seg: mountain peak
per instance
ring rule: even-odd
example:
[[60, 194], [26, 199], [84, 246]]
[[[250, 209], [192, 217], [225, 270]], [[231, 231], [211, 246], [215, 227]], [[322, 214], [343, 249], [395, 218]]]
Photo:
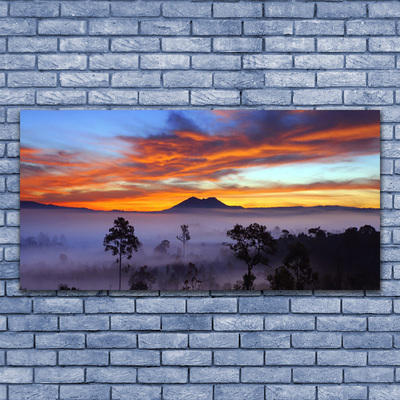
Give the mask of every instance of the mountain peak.
[[225, 204], [216, 198], [214, 197], [204, 198], [200, 199], [193, 196], [176, 205], [171, 208], [175, 210], [177, 209], [192, 208], [215, 209], [238, 208], [242, 207], [232, 207]]

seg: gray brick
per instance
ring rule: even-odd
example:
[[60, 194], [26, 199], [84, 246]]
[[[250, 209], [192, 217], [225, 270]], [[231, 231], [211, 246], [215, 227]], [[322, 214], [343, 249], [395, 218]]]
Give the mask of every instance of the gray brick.
[[137, 340], [137, 335], [131, 332], [127, 333], [115, 332], [101, 332], [99, 333], [91, 333], [87, 334], [87, 347], [90, 348], [135, 348]]
[[277, 316], [267, 316], [265, 319], [265, 330], [292, 330], [296, 331], [311, 330], [315, 330], [315, 318], [306, 316], [282, 315]]
[[[122, 72], [113, 74], [111, 80], [113, 87], [159, 87], [161, 82], [159, 72], [150, 72], [134, 71], [129, 72]], [[164, 78], [164, 84], [165, 82], [165, 76]]]
[[61, 20], [60, 18], [56, 20], [40, 20], [38, 23], [38, 33], [41, 35], [82, 35], [86, 33], [86, 25], [84, 21], [76, 21], [67, 19]]
[[15, 70], [23, 69], [28, 70], [34, 68], [35, 64], [35, 55], [6, 55], [2, 55], [0, 61], [0, 69], [6, 70], [10, 70], [17, 69]]
[[[241, 61], [240, 56], [232, 55], [211, 55], [192, 55], [192, 66], [194, 69], [209, 70], [239, 70], [241, 67]], [[189, 64], [189, 60], [187, 60], [187, 67]], [[184, 55], [180, 57], [185, 57]]]
[[380, 299], [370, 299], [364, 298], [366, 299], [343, 299], [343, 313], [366, 314], [386, 314], [391, 313], [392, 307], [390, 300]]
[[94, 1], [96, 2], [69, 2], [61, 4], [61, 15], [64, 17], [103, 17], [109, 15], [109, 5], [105, 2], [100, 2]]
[[162, 329], [165, 331], [187, 331], [194, 330], [198, 331], [211, 330], [212, 328], [212, 317], [210, 316], [186, 315], [181, 316], [162, 316]]
[[179, 1], [175, 1], [173, 2], [167, 2], [162, 5], [162, 12], [164, 17], [181, 18], [204, 18], [211, 17], [211, 3], [191, 3]]
[[[212, 87], [212, 73], [208, 72], [195, 71], [189, 70], [191, 71], [175, 71], [165, 72], [163, 75], [163, 81], [164, 87], [176, 87], [180, 88], [183, 87], [187, 88], [198, 87]], [[154, 86], [160, 86], [160, 79], [158, 74], [158, 84]]]
[[286, 365], [290, 366], [295, 365], [314, 365], [316, 360], [316, 354], [314, 351], [304, 350], [265, 350], [265, 365], [275, 365], [277, 366]]
[[344, 55], [324, 55], [318, 54], [316, 55], [296, 55], [294, 60], [296, 68], [305, 69], [338, 69], [343, 68], [344, 64]]
[[131, 299], [105, 298], [90, 298], [85, 300], [85, 312], [88, 313], [133, 313], [135, 310], [135, 299]]
[[223, 73], [216, 73], [214, 76], [214, 84], [216, 88], [234, 88], [238, 89], [247, 88], [259, 88], [263, 87], [264, 83], [264, 75], [260, 72], [225, 72]]
[[140, 58], [140, 65], [142, 69], [189, 69], [189, 55], [179, 55], [159, 54], [156, 55], [142, 55]]
[[145, 330], [159, 330], [161, 325], [159, 316], [147, 316], [135, 315], [121, 316], [117, 315], [111, 317], [111, 329], [116, 330], [138, 330], [136, 331]]
[[296, 4], [280, 2], [272, 2], [268, 1], [264, 6], [264, 16], [270, 18], [313, 18], [314, 14], [314, 4], [310, 3], [296, 3]]
[[194, 333], [189, 335], [189, 346], [192, 348], [237, 348], [239, 345], [239, 333], [219, 333]]
[[67, 52], [104, 52], [108, 51], [108, 39], [103, 38], [99, 38], [93, 37], [95, 38], [60, 38], [60, 51]]
[[[354, 21], [346, 21], [346, 29], [347, 35], [360, 35], [358, 36], [367, 35], [395, 35], [395, 21], [367, 20], [358, 20]], [[370, 4], [369, 11], [371, 15], [371, 7], [374, 4]], [[382, 3], [379, 3], [381, 9]]]
[[295, 31], [296, 35], [308, 36], [325, 35], [331, 36], [344, 35], [344, 22], [335, 20], [331, 21], [317, 20], [307, 20], [303, 21], [295, 21]]
[[206, 366], [212, 364], [212, 352], [203, 350], [168, 350], [162, 352], [162, 365], [176, 365], [195, 366], [199, 366], [203, 365]]
[[341, 348], [341, 334], [337, 333], [306, 332], [308, 333], [292, 333], [292, 346], [295, 348]]
[[247, 333], [241, 334], [241, 347], [246, 348], [277, 348], [275, 349], [284, 348], [290, 348], [290, 333], [283, 333], [255, 332], [253, 333]]
[[[342, 93], [340, 90], [330, 89], [310, 89], [306, 90], [298, 90], [294, 91], [293, 100], [294, 105], [310, 105], [319, 104], [326, 105], [331, 104], [333, 105], [338, 104], [342, 104]], [[302, 299], [296, 299], [297, 301]]]
[[8, 75], [8, 86], [11, 87], [55, 87], [57, 84], [57, 77], [55, 73], [37, 72], [10, 72]]
[[10, 37], [8, 40], [8, 46], [9, 52], [13, 52], [20, 53], [25, 52], [34, 53], [38, 53], [55, 52], [57, 49], [57, 38], [26, 37]]
[[[1, 124], [0, 127], [0, 136], [2, 140], [18, 140], [19, 138], [19, 124]], [[14, 180], [19, 177], [16, 176], [14, 177], [10, 176], [6, 179], [9, 180]], [[30, 91], [24, 90], [19, 92], [21, 93], [30, 93]], [[17, 182], [12, 182], [12, 186]], [[18, 183], [19, 185], [19, 179], [17, 179]], [[13, 92], [15, 91], [14, 89]]]
[[1, 3], [0, 6], [0, 16], [2, 17], [6, 17], [8, 12], [8, 4], [6, 3]]
[[[139, 104], [144, 105], [189, 105], [189, 94], [187, 90], [161, 91], [145, 91], [143, 90], [139, 92]], [[176, 313], [178, 312], [182, 312], [180, 306], [170, 312]], [[159, 312], [168, 312], [166, 309]], [[142, 306], [141, 310], [145, 310], [145, 307]], [[152, 312], [150, 311], [141, 311], [144, 312]]]
[[239, 383], [239, 368], [219, 367], [215, 367], [211, 368], [190, 368], [190, 381], [193, 383]]
[[345, 334], [343, 337], [343, 347], [346, 348], [364, 349], [383, 348], [392, 348], [392, 338], [390, 334], [386, 333], [360, 333], [358, 334]]
[[139, 348], [154, 349], [161, 348], [186, 348], [188, 344], [188, 334], [172, 333], [151, 333], [149, 334], [139, 334]]
[[344, 371], [344, 378], [345, 382], [356, 383], [361, 383], [365, 382], [368, 383], [386, 383], [393, 382], [394, 378], [393, 370], [392, 368], [372, 367], [365, 367], [363, 368], [346, 368]]
[[289, 55], [243, 55], [243, 68], [246, 69], [292, 69], [292, 57]]
[[23, 367], [19, 368], [2, 367], [0, 370], [0, 383], [6, 383], [10, 384], [15, 383], [31, 383], [33, 380], [33, 372], [32, 368], [27, 368]]
[[398, 52], [398, 51], [400, 47], [400, 38], [384, 37], [386, 38], [375, 38], [375, 37], [369, 39], [369, 50], [372, 52]]
[[344, 100], [345, 104], [352, 105], [356, 105], [360, 104], [367, 105], [382, 105], [393, 104], [393, 92], [390, 90], [365, 89], [363, 90], [344, 90]]
[[[109, 84], [109, 77], [108, 73], [78, 72], [78, 73], [71, 72], [69, 73], [60, 73], [60, 83], [62, 87], [107, 87]], [[41, 77], [44, 73], [40, 73]]]
[[369, 86], [376, 87], [395, 87], [399, 86], [400, 82], [400, 71], [373, 71], [375, 72], [370, 72], [368, 76], [368, 80]]
[[50, 298], [46, 299], [42, 298], [34, 299], [33, 304], [34, 312], [37, 314], [56, 314], [83, 313], [83, 303], [81, 299]]
[[240, 96], [239, 92], [230, 90], [191, 90], [191, 104], [194, 105], [240, 105]]
[[65, 331], [74, 330], [96, 331], [101, 330], [109, 330], [109, 318], [106, 316], [76, 315], [74, 316], [64, 316], [60, 317], [60, 329]]
[[213, 50], [216, 52], [235, 52], [233, 53], [242, 52], [258, 52], [262, 51], [262, 38], [214, 38], [213, 41]]
[[365, 352], [354, 351], [336, 350], [327, 350], [325, 351], [318, 351], [317, 356], [317, 364], [323, 366], [367, 366], [367, 353]]
[[207, 38], [162, 38], [162, 51], [169, 52], [182, 52], [182, 49], [185, 49], [186, 52], [211, 52], [211, 39]]
[[400, 316], [384, 316], [380, 317], [370, 317], [368, 320], [368, 326], [370, 331], [399, 331], [400, 329]]
[[377, 351], [369, 351], [368, 356], [368, 361], [369, 365], [396, 365], [394, 366], [400, 365], [400, 351], [394, 350], [381, 350]]
[[35, 382], [40, 383], [83, 383], [85, 378], [84, 377], [84, 368], [77, 367], [61, 368], [39, 368], [35, 369]]
[[246, 368], [242, 368], [241, 375], [242, 382], [247, 383], [290, 383], [291, 379], [291, 368], [279, 368], [251, 367]]
[[9, 388], [9, 399], [12, 400], [26, 399], [45, 400], [58, 397], [58, 389], [57, 385], [42, 385], [30, 384], [28, 385], [11, 385]]
[[138, 69], [138, 55], [132, 54], [127, 55], [121, 54], [98, 54], [89, 56], [89, 63], [90, 69], [97, 70], [104, 70], [102, 69], [111, 70]]
[[230, 331], [239, 330], [246, 331], [263, 330], [263, 316], [242, 316], [214, 316], [214, 329], [218, 331]]
[[270, 87], [315, 87], [315, 74], [308, 72], [299, 72], [295, 71], [291, 72], [274, 72], [273, 71], [265, 73], [265, 86]]
[[360, 399], [367, 400], [367, 387], [365, 386], [348, 385], [344, 386], [332, 385], [328, 386], [318, 385], [318, 398], [322, 400], [334, 400], [341, 399], [345, 400], [356, 399]]
[[160, 4], [156, 2], [147, 3], [139, 2], [132, 3], [132, 2], [118, 2], [114, 3], [111, 3], [111, 15], [118, 17], [151, 17], [160, 16]]
[[0, 340], [2, 349], [14, 348], [18, 349], [25, 348], [32, 348], [34, 344], [34, 335], [31, 333], [20, 333], [0, 332]]
[[134, 35], [138, 34], [138, 21], [131, 19], [112, 19], [98, 19], [89, 21], [89, 34], [92, 35]]
[[291, 100], [291, 92], [288, 90], [269, 90], [261, 89], [259, 90], [256, 89], [252, 90], [244, 90], [242, 94], [242, 101], [244, 105], [262, 105], [266, 104], [277, 105], [286, 105], [290, 104]]
[[58, 327], [57, 317], [53, 316], [44, 316], [31, 315], [27, 316], [8, 316], [8, 326], [10, 331], [56, 331]]
[[187, 368], [162, 367], [154, 368], [150, 367], [150, 368], [141, 369], [140, 367], [138, 370], [138, 382], [143, 383], [187, 383], [188, 379], [188, 372]]
[[160, 365], [160, 354], [158, 351], [148, 350], [112, 350], [110, 353], [110, 359], [111, 365], [134, 366], [156, 366]]
[[211, 399], [213, 395], [213, 390], [212, 386], [208, 385], [187, 385], [165, 385], [163, 388], [163, 400], [184, 400], [188, 399], [205, 400]]
[[110, 397], [110, 385], [95, 384], [87, 385], [60, 385], [60, 399], [65, 400], [74, 399], [85, 399], [108, 400]]
[[188, 299], [187, 304], [187, 309], [189, 313], [232, 313], [237, 312], [237, 300], [234, 298], [203, 298], [201, 299]]
[[87, 368], [86, 373], [86, 382], [91, 383], [136, 383], [136, 370], [131, 368], [115, 367], [110, 367], [108, 368]]
[[84, 55], [68, 54], [58, 54], [54, 55], [38, 55], [38, 70], [74, 70], [76, 69], [81, 70], [86, 69], [87, 63], [87, 57]]
[[250, 385], [242, 384], [240, 385], [215, 385], [215, 400], [243, 400], [245, 399], [260, 400], [264, 399], [264, 385]]
[[344, 53], [353, 52], [366, 52], [366, 39], [362, 38], [317, 38], [317, 50], [320, 52], [330, 52], [341, 53], [346, 52]]
[[192, 22], [193, 26], [193, 35], [202, 36], [217, 36], [221, 35], [228, 36], [232, 36], [241, 35], [242, 31], [242, 26], [241, 21], [231, 20], [205, 20], [195, 20]]
[[390, 55], [373, 55], [370, 54], [366, 55], [346, 55], [346, 68], [353, 69], [393, 69], [395, 66], [395, 61], [394, 56]]
[[37, 104], [46, 105], [65, 105], [86, 104], [86, 92], [82, 90], [83, 91], [71, 90], [56, 90], [58, 91], [52, 90], [37, 92], [36, 99]]
[[244, 313], [285, 313], [289, 311], [289, 300], [285, 298], [273, 297], [275, 298], [261, 297], [255, 298], [239, 298], [239, 312]]
[[224, 18], [229, 17], [227, 18], [254, 17], [262, 17], [262, 5], [257, 3], [243, 3], [234, 4], [229, 4], [229, 8], [225, 3], [218, 3], [214, 4], [213, 15], [216, 18]]
[[[0, 313], [5, 314], [5, 313], [12, 314], [28, 314], [31, 312], [32, 304], [31, 300], [27, 298], [0, 298]], [[6, 228], [8, 232], [10, 228]]]
[[390, 385], [386, 386], [382, 385], [376, 385], [378, 386], [371, 385], [369, 395], [369, 399], [372, 400], [380, 400], [393, 399], [400, 396], [400, 386], [396, 386]]
[[161, 400], [161, 387], [152, 385], [151, 386], [145, 385], [141, 385], [135, 384], [137, 385], [131, 385], [123, 386], [125, 385], [112, 386], [112, 398], [122, 400], [122, 399], [127, 400], [140, 400], [144, 398], [151, 400]]
[[318, 72], [317, 77], [317, 82], [318, 86], [322, 87], [351, 86], [366, 86], [366, 72], [359, 72], [351, 71], [353, 72], [341, 71], [326, 71], [324, 72]]
[[386, 3], [378, 2], [376, 3], [371, 3], [369, 6], [369, 17], [372, 18], [390, 18], [392, 19], [396, 17], [400, 17], [400, 5], [396, 2], [390, 2]]
[[289, 53], [306, 52], [313, 52], [315, 49], [314, 38], [297, 38], [275, 37], [268, 37], [264, 39], [265, 49], [268, 52], [282, 52]]
[[259, 350], [215, 350], [214, 353], [214, 365], [232, 365], [234, 366], [239, 365], [264, 365], [264, 356], [263, 351]]
[[45, 2], [34, 2], [30, 3], [22, 2], [11, 2], [10, 5], [10, 15], [13, 17], [57, 17], [59, 14], [59, 6], [57, 3]]
[[130, 38], [116, 38], [111, 40], [111, 50], [114, 52], [156, 52], [160, 50], [160, 39], [156, 38], [148, 37], [134, 37]]
[[[316, 396], [316, 390], [315, 386], [311, 386], [302, 384], [303, 385], [266, 385], [266, 398], [285, 400], [314, 400]], [[336, 389], [337, 385], [334, 386]]]
[[367, 322], [365, 317], [338, 316], [330, 316], [328, 317], [317, 317], [317, 329], [320, 331], [365, 331], [367, 327]]
[[311, 299], [303, 298], [294, 298], [291, 302], [291, 306], [292, 312], [297, 313], [340, 313], [340, 299], [328, 298]]
[[59, 353], [59, 365], [86, 365], [103, 366], [108, 365], [108, 352], [104, 350], [60, 350]]
[[290, 21], [268, 20], [262, 21], [244, 21], [244, 35], [256, 35], [258, 36], [263, 35], [289, 35], [293, 34], [293, 23]]
[[5, 19], [0, 20], [0, 36], [28, 35], [34, 35], [36, 31], [36, 23], [35, 19], [30, 19], [20, 18], [22, 19], [13, 18], [11, 25], [9, 20]]
[[298, 367], [293, 369], [293, 379], [294, 383], [342, 383], [342, 369], [338, 368], [300, 368]]
[[57, 355], [56, 351], [50, 350], [29, 350], [25, 349], [23, 350], [11, 350], [7, 352], [7, 364], [10, 366], [56, 366], [56, 361]]
[[143, 35], [155, 35], [159, 36], [180, 35], [190, 35], [190, 21], [178, 20], [173, 21], [167, 20], [157, 20], [153, 21], [147, 20], [141, 21], [141, 29], [140, 33]]
[[320, 18], [338, 18], [336, 19], [359, 18], [366, 17], [366, 5], [357, 3], [345, 3], [341, 4], [329, 3], [317, 3], [317, 17]]

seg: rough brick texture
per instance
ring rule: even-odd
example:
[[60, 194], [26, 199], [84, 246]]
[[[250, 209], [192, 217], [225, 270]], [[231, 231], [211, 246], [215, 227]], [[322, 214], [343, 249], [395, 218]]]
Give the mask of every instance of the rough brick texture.
[[[358, 399], [383, 400], [400, 398], [400, 299], [400, 239], [400, 108], [400, 71], [399, 2], [390, 0], [274, 1], [174, 1], [162, 0], [90, 1], [0, 1], [0, 399], [152, 399], [157, 400], [202, 399], [256, 399]], [[173, 294], [166, 292], [137, 293], [99, 292], [72, 293], [59, 291], [29, 292], [19, 290], [19, 163], [19, 111], [23, 109], [59, 109], [65, 106], [72, 109], [165, 107], [226, 108], [280, 108], [381, 109], [382, 185], [382, 236], [381, 291], [253, 293], [206, 292]]]

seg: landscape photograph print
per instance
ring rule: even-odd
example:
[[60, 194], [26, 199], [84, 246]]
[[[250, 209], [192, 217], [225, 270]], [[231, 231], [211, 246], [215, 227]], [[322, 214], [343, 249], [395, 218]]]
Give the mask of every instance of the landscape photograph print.
[[21, 158], [20, 285], [23, 290], [170, 290], [174, 291], [213, 290], [380, 290], [380, 111], [364, 110], [25, 110], [20, 113]]

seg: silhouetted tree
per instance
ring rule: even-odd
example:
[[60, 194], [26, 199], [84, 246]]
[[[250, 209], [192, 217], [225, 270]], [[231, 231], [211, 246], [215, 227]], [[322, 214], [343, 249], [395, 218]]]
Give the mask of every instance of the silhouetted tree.
[[156, 281], [156, 277], [155, 279], [153, 272], [147, 270], [147, 265], [144, 266], [140, 267], [139, 270], [134, 270], [129, 280], [130, 290], [150, 290], [152, 286]]
[[202, 281], [198, 279], [198, 272], [199, 272], [195, 264], [193, 263], [189, 263], [188, 270], [186, 277], [186, 279], [184, 283], [183, 290], [199, 290], [202, 283]]
[[168, 240], [162, 240], [161, 243], [154, 248], [154, 253], [161, 255], [165, 255], [167, 252], [167, 250], [170, 246], [170, 241]]
[[247, 265], [247, 272], [243, 277], [243, 288], [250, 291], [256, 278], [252, 271], [254, 266], [260, 263], [267, 266], [269, 265], [269, 256], [275, 254], [276, 252], [277, 243], [265, 226], [254, 223], [246, 227], [236, 224], [233, 229], [227, 231], [227, 236], [232, 239], [235, 243], [226, 243], [229, 248], [235, 252], [235, 256], [240, 260], [244, 261]]
[[[295, 279], [295, 289], [301, 290], [305, 288], [307, 284], [310, 284], [318, 280], [318, 274], [313, 272], [310, 264], [310, 260], [308, 251], [305, 245], [299, 241], [289, 247], [289, 252], [286, 256], [283, 261], [283, 267], [293, 271]], [[281, 270], [281, 275], [283, 272]], [[325, 238], [325, 232], [324, 235]]]
[[293, 277], [289, 270], [284, 266], [275, 269], [274, 275], [270, 274], [267, 278], [271, 285], [271, 289], [274, 290], [290, 290], [294, 289], [295, 285], [295, 282]]
[[122, 216], [114, 220], [114, 226], [109, 229], [109, 233], [105, 237], [103, 243], [105, 247], [105, 251], [111, 250], [113, 256], [117, 255], [118, 257], [116, 261], [119, 265], [119, 290], [121, 290], [122, 261], [122, 259], [125, 256], [128, 260], [132, 258], [132, 252], [137, 251], [141, 244], [139, 240], [134, 233], [134, 227], [126, 220]]
[[182, 258], [185, 259], [185, 250], [186, 242], [190, 240], [191, 239], [188, 227], [188, 225], [181, 225], [181, 228], [182, 232], [180, 236], [176, 236], [177, 239], [182, 242], [183, 248]]

